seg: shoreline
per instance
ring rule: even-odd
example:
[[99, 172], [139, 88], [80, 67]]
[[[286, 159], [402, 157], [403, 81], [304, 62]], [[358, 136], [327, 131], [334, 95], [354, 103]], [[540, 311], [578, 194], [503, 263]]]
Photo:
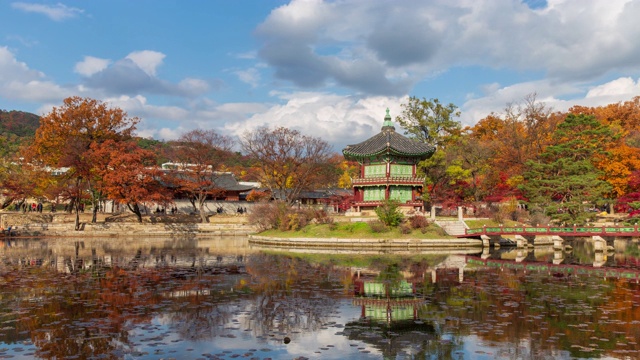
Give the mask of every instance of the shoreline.
[[356, 239], [344, 238], [310, 238], [306, 237], [294, 238], [283, 238], [263, 236], [252, 234], [248, 235], [250, 244], [254, 245], [287, 248], [333, 248], [342, 249], [367, 248], [387, 249], [391, 250], [396, 249], [400, 250], [405, 249], [439, 248], [444, 249], [469, 248], [483, 248], [483, 240], [466, 238], [446, 239], [383, 239], [361, 238]]
[[482, 240], [469, 238], [413, 239], [343, 238], [317, 238], [307, 237], [285, 238], [263, 236], [257, 233], [257, 228], [248, 223], [246, 216], [212, 216], [209, 223], [200, 223], [189, 221], [186, 217], [158, 216], [149, 216], [143, 223], [129, 221], [121, 218], [116, 221], [110, 221], [103, 218], [95, 223], [90, 223], [90, 214], [81, 214], [81, 230], [75, 231], [74, 215], [57, 214], [48, 221], [44, 221], [40, 214], [32, 214], [0, 213], [3, 224], [12, 224], [12, 236], [5, 235], [4, 239], [15, 238], [119, 238], [179, 238], [186, 237], [193, 238], [220, 237], [248, 237], [249, 244], [259, 246], [272, 248], [325, 249], [343, 250], [354, 249], [364, 250], [368, 249], [383, 250], [438, 249], [446, 250], [457, 249], [481, 249], [483, 245]]

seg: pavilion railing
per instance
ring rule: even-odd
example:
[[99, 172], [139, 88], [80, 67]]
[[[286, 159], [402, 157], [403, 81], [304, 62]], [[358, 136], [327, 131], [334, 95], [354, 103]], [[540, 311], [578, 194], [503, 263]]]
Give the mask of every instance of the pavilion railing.
[[395, 184], [409, 184], [422, 185], [425, 179], [424, 177], [406, 176], [391, 176], [389, 177], [361, 177], [353, 178], [352, 181], [353, 185], [381, 184], [381, 183], [386, 184], [394, 183]]

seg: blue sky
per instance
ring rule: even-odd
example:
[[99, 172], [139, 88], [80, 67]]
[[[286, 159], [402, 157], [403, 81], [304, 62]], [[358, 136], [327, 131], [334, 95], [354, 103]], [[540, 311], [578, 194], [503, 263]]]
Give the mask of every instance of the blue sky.
[[492, 112], [502, 113], [508, 103], [518, 103], [532, 93], [552, 109], [563, 111], [574, 105], [595, 106], [629, 100], [640, 94], [640, 25], [640, 0], [459, 0], [416, 0], [170, 1], [166, 0], [54, 1], [0, 1], [0, 109], [29, 111], [43, 116], [67, 96], [95, 97], [140, 118], [138, 135], [168, 140], [194, 128], [211, 129], [234, 137], [260, 126], [286, 126], [329, 141], [337, 152], [346, 144], [359, 142], [379, 131], [387, 106], [395, 117], [408, 96], [436, 98], [445, 103], [454, 103], [463, 111], [459, 121], [470, 126]]

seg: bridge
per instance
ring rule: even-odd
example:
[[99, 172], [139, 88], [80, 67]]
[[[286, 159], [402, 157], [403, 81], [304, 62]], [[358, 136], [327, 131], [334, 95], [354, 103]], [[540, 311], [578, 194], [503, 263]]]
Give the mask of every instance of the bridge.
[[519, 226], [511, 227], [501, 226], [497, 227], [495, 226], [470, 229], [466, 229], [464, 234], [457, 237], [474, 237], [478, 238], [483, 235], [490, 236], [513, 235], [532, 236], [543, 235], [573, 237], [588, 237], [592, 236], [611, 237], [640, 237], [640, 228], [638, 225], [630, 226], [609, 226], [595, 227], [575, 226], [571, 227], [545, 226], [538, 226], [534, 227], [528, 226]]
[[576, 265], [555, 263], [551, 264], [538, 262], [514, 262], [513, 260], [493, 259], [481, 259], [474, 257], [466, 257], [467, 264], [477, 265], [490, 267], [505, 268], [517, 270], [544, 272], [562, 275], [585, 275], [596, 276], [602, 278], [607, 277], [640, 281], [640, 270], [629, 268], [602, 268], [600, 264], [594, 263], [594, 266]]
[[478, 238], [483, 240], [483, 246], [489, 246], [492, 244], [499, 243], [502, 236], [511, 235], [515, 237], [515, 242], [517, 247], [525, 247], [529, 243], [535, 244], [535, 240], [536, 236], [551, 236], [555, 248], [563, 248], [564, 239], [575, 237], [591, 237], [595, 242], [595, 251], [605, 251], [608, 245], [612, 245], [614, 240], [621, 237], [634, 238], [640, 238], [640, 228], [637, 224], [632, 226], [602, 226], [598, 227], [580, 226], [575, 225], [571, 227], [555, 226], [494, 226], [470, 229], [465, 229], [465, 233], [456, 237]]

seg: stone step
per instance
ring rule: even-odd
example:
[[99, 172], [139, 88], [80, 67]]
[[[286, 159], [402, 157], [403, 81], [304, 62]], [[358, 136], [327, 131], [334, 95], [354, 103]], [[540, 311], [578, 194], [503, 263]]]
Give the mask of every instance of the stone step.
[[465, 234], [465, 230], [467, 227], [465, 223], [460, 221], [454, 220], [436, 220], [435, 223], [439, 226], [449, 235], [458, 236], [456, 235], [461, 235]]

